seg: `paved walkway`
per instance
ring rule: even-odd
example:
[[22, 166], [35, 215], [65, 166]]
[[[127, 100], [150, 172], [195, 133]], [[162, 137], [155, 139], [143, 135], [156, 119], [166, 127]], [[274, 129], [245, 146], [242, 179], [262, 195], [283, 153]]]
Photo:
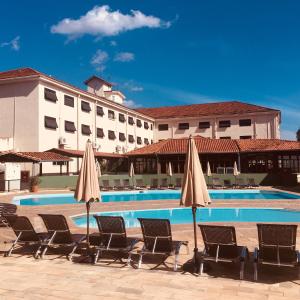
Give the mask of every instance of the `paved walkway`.
[[[288, 269], [280, 269], [276, 267], [264, 267], [259, 273], [259, 280], [256, 284], [252, 281], [253, 273], [251, 261], [246, 266], [245, 280], [241, 281], [238, 278], [238, 267], [230, 264], [219, 265], [212, 265], [210, 272], [201, 277], [197, 277], [179, 272], [174, 272], [162, 267], [158, 270], [148, 270], [154, 263], [147, 260], [140, 270], [129, 267], [123, 267], [118, 263], [107, 265], [108, 260], [101, 261], [95, 266], [84, 263], [70, 262], [54, 253], [49, 253], [44, 260], [34, 260], [29, 254], [21, 255], [17, 253], [7, 259], [0, 255], [0, 299], [239, 299], [300, 299], [300, 282], [297, 278], [297, 270]], [[28, 215], [34, 223], [37, 229], [42, 230], [42, 224], [37, 216], [38, 212], [45, 212], [62, 213], [68, 216], [84, 212], [84, 206], [76, 204], [41, 207], [18, 207], [18, 213]], [[177, 201], [147, 201], [143, 203], [102, 203], [93, 205], [93, 211], [99, 211], [119, 209], [173, 207], [179, 206]], [[230, 206], [283, 207], [297, 209], [299, 205], [295, 200], [289, 201], [214, 201], [213, 206], [218, 207]], [[238, 242], [247, 245], [251, 252], [257, 244], [257, 235], [254, 223], [235, 223]], [[193, 235], [191, 225], [178, 225], [172, 227], [174, 238], [192, 241]], [[11, 239], [13, 235], [10, 229], [0, 229], [0, 241]], [[181, 264], [191, 257], [193, 245], [191, 241], [190, 254], [186, 253], [184, 247], [180, 259]], [[0, 196], [0, 202], [10, 202], [12, 196]], [[70, 227], [77, 232], [82, 232], [82, 229], [76, 228], [70, 219]], [[140, 234], [140, 229], [130, 229], [129, 234]], [[5, 251], [9, 246], [1, 243], [0, 250]], [[202, 241], [199, 235], [199, 247], [202, 248]], [[298, 248], [300, 248], [300, 236], [298, 236]], [[172, 258], [169, 263], [172, 268]]]

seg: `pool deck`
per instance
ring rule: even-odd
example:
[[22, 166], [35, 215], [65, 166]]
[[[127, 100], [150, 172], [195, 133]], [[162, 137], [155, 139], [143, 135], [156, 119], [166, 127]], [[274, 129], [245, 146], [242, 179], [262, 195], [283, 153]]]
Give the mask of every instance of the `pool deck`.
[[[138, 270], [128, 267], [123, 268], [120, 264], [115, 263], [109, 266], [101, 261], [95, 266], [83, 263], [72, 263], [51, 252], [43, 261], [34, 259], [28, 255], [13, 254], [13, 256], [8, 258], [0, 257], [1, 272], [0, 277], [0, 299], [121, 299], [218, 299], [300, 299], [300, 281], [297, 277], [297, 271], [289, 268], [285, 269], [274, 267], [264, 267], [262, 272], [259, 272], [259, 282], [253, 282], [253, 271], [251, 262], [247, 263], [246, 268], [245, 279], [241, 282], [238, 277], [238, 268], [229, 264], [212, 266], [211, 272], [200, 277], [185, 275], [162, 268], [158, 270], [148, 270], [152, 265], [150, 261], [143, 264], [142, 269]], [[41, 206], [32, 206], [18, 207], [18, 214], [28, 216], [38, 231], [45, 230], [37, 213], [58, 213], [70, 216], [85, 213], [85, 204], [73, 204], [71, 205]], [[170, 208], [178, 207], [178, 200], [174, 201], [149, 201], [139, 202], [97, 203], [92, 204], [91, 212], [120, 210]], [[300, 200], [252, 200], [248, 201], [228, 200], [214, 200], [210, 207], [278, 207], [300, 210]], [[235, 225], [238, 243], [242, 245], [247, 245], [251, 253], [257, 244], [257, 235], [255, 223], [226, 223], [226, 225]], [[187, 254], [184, 248], [180, 257], [181, 264], [186, 261], [192, 256], [193, 242], [192, 224], [172, 225], [174, 239], [190, 240], [190, 254]], [[10, 229], [1, 228], [0, 241], [11, 239], [13, 235]], [[71, 231], [84, 233], [84, 229], [75, 227], [71, 219], [68, 219]], [[135, 235], [141, 235], [140, 228], [130, 228], [127, 233]], [[11, 202], [13, 195], [0, 196], [0, 202]], [[203, 247], [202, 238], [198, 233], [199, 249]], [[300, 229], [299, 227], [297, 246], [300, 250]], [[1, 243], [0, 250], [4, 251], [9, 246]], [[54, 192], [46, 191], [42, 193], [50, 193]], [[167, 260], [172, 263], [172, 259]]]

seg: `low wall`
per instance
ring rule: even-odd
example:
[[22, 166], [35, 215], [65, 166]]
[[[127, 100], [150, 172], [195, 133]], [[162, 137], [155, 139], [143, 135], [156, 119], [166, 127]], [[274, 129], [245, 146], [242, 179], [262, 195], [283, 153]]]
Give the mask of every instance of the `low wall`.
[[[240, 174], [238, 178], [243, 178], [246, 183], [248, 178], [254, 178], [255, 183], [264, 186], [293, 186], [297, 185], [297, 174], [278, 174], [256, 173]], [[77, 175], [68, 176], [64, 175], [60, 176], [44, 176], [40, 177], [41, 181], [40, 186], [41, 188], [54, 189], [67, 188], [74, 189], [76, 185]], [[163, 179], [167, 178], [169, 184], [176, 184], [176, 178], [182, 178], [183, 174], [175, 174], [170, 178], [165, 174], [146, 174], [144, 175], [135, 175], [135, 179], [142, 179], [145, 185], [151, 185], [152, 179], [157, 177], [160, 185]], [[118, 175], [102, 175], [100, 179], [100, 185], [102, 185], [102, 180], [109, 180], [110, 186], [114, 186], [114, 180], [121, 180], [121, 184], [126, 179], [131, 181], [127, 174], [120, 174]], [[219, 178], [221, 182], [225, 179], [230, 179], [232, 184], [236, 181], [232, 174], [213, 174], [212, 177], [208, 178], [205, 175], [207, 183], [212, 183], [212, 178]]]

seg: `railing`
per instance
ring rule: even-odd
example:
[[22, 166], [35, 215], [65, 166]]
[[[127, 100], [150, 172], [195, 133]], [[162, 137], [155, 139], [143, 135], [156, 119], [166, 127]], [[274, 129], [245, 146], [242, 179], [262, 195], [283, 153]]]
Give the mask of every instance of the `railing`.
[[0, 192], [7, 192], [15, 190], [20, 190], [28, 188], [29, 184], [30, 183], [25, 182], [21, 182], [21, 180], [19, 179], [15, 179], [13, 180], [0, 180]]

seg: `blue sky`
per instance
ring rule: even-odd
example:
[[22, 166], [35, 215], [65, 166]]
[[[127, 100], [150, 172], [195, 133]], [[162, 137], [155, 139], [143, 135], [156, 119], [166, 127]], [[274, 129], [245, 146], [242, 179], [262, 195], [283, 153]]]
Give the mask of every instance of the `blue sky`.
[[227, 100], [238, 100], [282, 109], [282, 137], [293, 139], [300, 124], [300, 58], [300, 0], [256, 0], [164, 1], [153, 0], [149, 1], [69, 1], [65, 0], [57, 1], [12, 0], [0, 2], [0, 70], [29, 66], [81, 87], [84, 80], [92, 74], [96, 74], [118, 84], [118, 88], [125, 93], [129, 104], [139, 106], [154, 106], [186, 104]]

